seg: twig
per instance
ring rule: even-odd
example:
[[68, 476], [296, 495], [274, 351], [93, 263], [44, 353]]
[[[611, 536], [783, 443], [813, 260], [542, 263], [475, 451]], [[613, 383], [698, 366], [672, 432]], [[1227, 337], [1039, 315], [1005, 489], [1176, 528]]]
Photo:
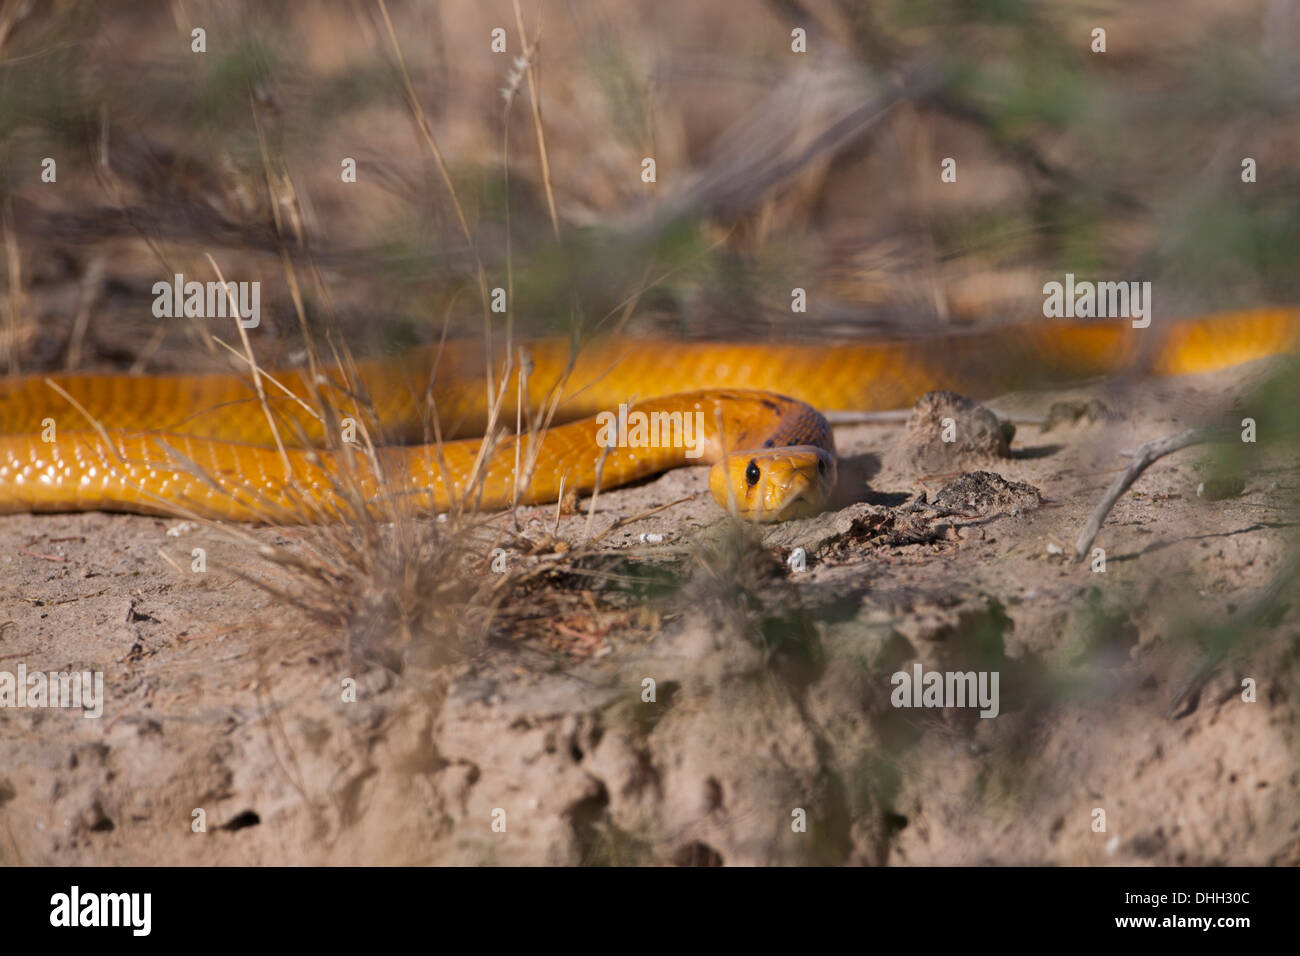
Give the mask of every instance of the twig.
[[612, 532], [628, 525], [647, 518], [679, 505], [693, 500], [699, 496], [695, 494], [691, 494], [648, 510], [636, 515], [624, 518], [619, 518], [593, 539], [589, 544], [594, 545], [599, 542]]
[[49, 555], [32, 551], [24, 548], [19, 550], [23, 553], [47, 561], [59, 563], [67, 563], [67, 556]]
[[1076, 542], [1076, 561], [1082, 560], [1087, 553], [1107, 516], [1122, 495], [1150, 465], [1160, 458], [1189, 446], [1221, 439], [1224, 433], [1215, 429], [1190, 429], [1183, 432], [1152, 441], [1121, 453], [1125, 457], [1131, 458], [1132, 462], [1116, 479], [1107, 490], [1101, 501], [1093, 512]]
[[173, 568], [177, 573], [183, 577], [185, 573], [178, 563], [160, 547], [156, 549], [159, 556]]

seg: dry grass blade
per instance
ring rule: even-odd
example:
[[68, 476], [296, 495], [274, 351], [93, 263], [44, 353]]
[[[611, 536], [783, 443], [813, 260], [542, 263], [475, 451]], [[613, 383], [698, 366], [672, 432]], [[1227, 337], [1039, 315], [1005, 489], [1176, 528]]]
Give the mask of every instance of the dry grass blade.
[[228, 303], [242, 342], [252, 375], [253, 384], [281, 458], [286, 482], [290, 481], [292, 474], [292, 467], [276, 423], [266, 399], [265, 387], [244, 325], [240, 318], [239, 308], [232, 289], [225, 281], [221, 270], [210, 253], [205, 255], [216, 273], [222, 289], [228, 298]]
[[6, 199], [2, 212], [2, 221], [7, 270], [7, 298], [4, 348], [0, 350], [5, 356], [9, 375], [16, 376], [19, 370], [20, 332], [22, 309], [22, 283], [21, 258], [13, 228], [11, 204]]
[[526, 34], [519, 0], [512, 0], [519, 40], [524, 51], [525, 71], [528, 82], [533, 121], [537, 139], [543, 186], [547, 200], [549, 216], [555, 238], [559, 241], [560, 235], [558, 217], [552, 184], [549, 157], [546, 145], [544, 126], [542, 120], [535, 54], [540, 44], [540, 30], [541, 4], [538, 13], [539, 26], [536, 39], [530, 43]]
[[252, 373], [269, 382], [281, 391], [286, 397], [294, 402], [311, 416], [323, 422], [321, 415], [311, 406], [269, 372], [262, 369], [223, 340], [213, 335], [213, 342], [225, 349], [238, 361], [247, 365]]

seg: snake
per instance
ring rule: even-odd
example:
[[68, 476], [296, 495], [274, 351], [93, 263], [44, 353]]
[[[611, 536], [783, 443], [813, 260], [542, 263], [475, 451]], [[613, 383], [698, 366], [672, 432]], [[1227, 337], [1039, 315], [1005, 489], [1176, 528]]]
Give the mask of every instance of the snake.
[[835, 343], [686, 341], [613, 335], [575, 346], [569, 338], [542, 339], [490, 350], [474, 339], [448, 339], [394, 355], [340, 364], [240, 373], [126, 375], [77, 373], [19, 376], [0, 380], [0, 513], [104, 510], [268, 523], [307, 523], [365, 510], [391, 515], [394, 502], [424, 514], [459, 509], [490, 511], [596, 494], [682, 466], [709, 465], [708, 490], [721, 508], [754, 523], [809, 517], [825, 510], [837, 477], [833, 432], [824, 412], [901, 409], [937, 387], [979, 398], [1119, 374], [1145, 377], [1191, 374], [1300, 351], [1300, 309], [1278, 307], [1235, 311], [1133, 327], [1126, 321], [1036, 321], [921, 337]]

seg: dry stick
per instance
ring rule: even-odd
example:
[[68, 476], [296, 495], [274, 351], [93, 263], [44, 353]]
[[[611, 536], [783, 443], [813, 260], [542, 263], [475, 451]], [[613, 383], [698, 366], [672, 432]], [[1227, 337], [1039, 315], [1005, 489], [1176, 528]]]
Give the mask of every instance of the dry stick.
[[1190, 429], [1183, 432], [1152, 441], [1120, 453], [1125, 457], [1131, 457], [1133, 461], [1107, 490], [1101, 501], [1093, 512], [1076, 542], [1076, 560], [1082, 560], [1087, 553], [1107, 516], [1117, 501], [1123, 494], [1152, 463], [1164, 456], [1189, 446], [1221, 439], [1224, 433], [1218, 430], [1206, 429]]
[[667, 510], [681, 504], [694, 500], [699, 495], [691, 494], [640, 513], [626, 518], [619, 518], [590, 542], [593, 546], [612, 532], [631, 524]]

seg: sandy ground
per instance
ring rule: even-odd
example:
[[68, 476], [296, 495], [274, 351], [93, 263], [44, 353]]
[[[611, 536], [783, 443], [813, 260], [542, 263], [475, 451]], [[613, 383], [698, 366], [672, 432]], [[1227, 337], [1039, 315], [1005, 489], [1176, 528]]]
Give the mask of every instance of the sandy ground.
[[[839, 427], [844, 508], [763, 532], [764, 548], [743, 547], [707, 496], [704, 469], [683, 470], [598, 499], [592, 528], [689, 496], [690, 500], [611, 533], [601, 547], [680, 577], [683, 585], [608, 613], [597, 588], [590, 616], [538, 622], [530, 638], [490, 642], [450, 669], [392, 672], [351, 662], [343, 637], [236, 576], [283, 574], [216, 531], [148, 517], [98, 514], [0, 517], [0, 670], [102, 670], [106, 700], [99, 720], [68, 710], [0, 709], [0, 864], [466, 863], [1300, 864], [1296, 607], [1286, 605], [1255, 632], [1240, 623], [1294, 543], [1300, 475], [1293, 453], [1269, 449], [1265, 435], [1241, 496], [1214, 502], [1196, 496], [1205, 452], [1192, 448], [1157, 462], [1116, 507], [1096, 543], [1107, 551], [1104, 573], [1068, 560], [1075, 535], [1122, 463], [1118, 450], [1185, 428], [1246, 392], [1243, 369], [1194, 378], [1011, 397], [988, 403], [1002, 413], [1040, 420], [1054, 401], [1100, 398], [1124, 419], [1018, 430], [1011, 459], [959, 463], [950, 474], [920, 480], [905, 467], [901, 424]], [[919, 662], [928, 669], [997, 669], [1001, 680], [1000, 714], [892, 708], [890, 674]], [[937, 494], [961, 473], [982, 470], [1034, 487], [987, 506]], [[1197, 636], [1215, 622], [1244, 636], [1224, 658], [1208, 657]], [[581, 539], [585, 515], [562, 520], [560, 538]], [[191, 549], [205, 548], [207, 571], [191, 571]], [[784, 563], [795, 547], [805, 548], [805, 571]], [[1255, 702], [1242, 700], [1242, 679], [1257, 682]], [[344, 679], [357, 680], [356, 701], [343, 700]], [[536, 528], [550, 509], [524, 516]]]

